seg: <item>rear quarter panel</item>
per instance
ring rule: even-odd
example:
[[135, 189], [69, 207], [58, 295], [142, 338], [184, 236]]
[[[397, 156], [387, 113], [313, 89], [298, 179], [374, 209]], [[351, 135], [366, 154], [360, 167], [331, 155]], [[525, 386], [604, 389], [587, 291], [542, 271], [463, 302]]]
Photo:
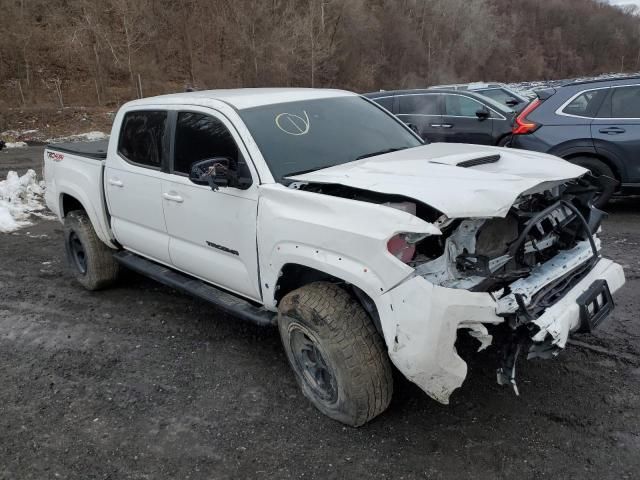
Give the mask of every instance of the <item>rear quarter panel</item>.
[[61, 222], [64, 220], [63, 201], [64, 195], [68, 195], [80, 202], [86, 211], [97, 234], [101, 241], [115, 249], [114, 239], [108, 223], [108, 215], [104, 196], [103, 179], [104, 161], [87, 158], [47, 148], [44, 153], [44, 170], [46, 189], [45, 200], [49, 209], [57, 215]]

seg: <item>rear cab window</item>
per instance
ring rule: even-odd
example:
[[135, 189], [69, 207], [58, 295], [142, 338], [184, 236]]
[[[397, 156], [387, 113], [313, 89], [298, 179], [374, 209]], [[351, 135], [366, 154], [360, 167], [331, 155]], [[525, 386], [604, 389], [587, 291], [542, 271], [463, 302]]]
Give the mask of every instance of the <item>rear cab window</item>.
[[168, 112], [157, 110], [144, 110], [142, 111], [133, 111], [126, 113], [123, 119], [118, 142], [118, 154], [127, 161], [138, 166], [160, 170], [166, 155], [165, 140]]

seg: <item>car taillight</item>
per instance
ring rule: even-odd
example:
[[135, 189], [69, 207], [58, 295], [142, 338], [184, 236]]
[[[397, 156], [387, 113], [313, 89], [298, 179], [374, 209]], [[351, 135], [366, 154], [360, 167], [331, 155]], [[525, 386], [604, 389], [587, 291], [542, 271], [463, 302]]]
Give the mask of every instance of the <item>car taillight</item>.
[[533, 132], [539, 128], [541, 124], [539, 124], [527, 119], [527, 116], [532, 112], [542, 103], [540, 99], [535, 99], [526, 107], [522, 111], [516, 118], [512, 130], [512, 134], [516, 135], [529, 134]]

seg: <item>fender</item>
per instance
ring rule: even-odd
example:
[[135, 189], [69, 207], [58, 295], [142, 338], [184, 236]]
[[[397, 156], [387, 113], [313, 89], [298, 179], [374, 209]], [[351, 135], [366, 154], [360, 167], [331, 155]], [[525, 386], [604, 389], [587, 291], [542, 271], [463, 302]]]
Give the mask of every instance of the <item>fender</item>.
[[93, 204], [85, 193], [74, 188], [71, 184], [58, 180], [58, 209], [60, 221], [63, 221], [63, 199], [64, 195], [68, 195], [76, 199], [83, 207], [86, 212], [97, 235], [100, 240], [111, 248], [117, 248], [110, 235], [110, 231], [104, 220], [104, 212], [97, 213]]
[[414, 269], [400, 261], [388, 252], [387, 241], [399, 232], [411, 232], [438, 235], [442, 233], [434, 225], [408, 213], [384, 205], [289, 188], [276, 184], [260, 185], [257, 246], [259, 251], [259, 268], [264, 304], [270, 308], [275, 308], [275, 286], [284, 266], [288, 264], [296, 264], [320, 271], [354, 284], [372, 298], [395, 286], [413, 273]]
[[374, 300], [386, 289], [380, 273], [374, 271], [368, 266], [355, 259], [346, 257], [335, 252], [310, 245], [303, 245], [292, 242], [283, 242], [278, 245], [270, 263], [271, 267], [263, 278], [263, 301], [265, 305], [275, 309], [276, 305], [275, 294], [275, 286], [286, 265], [294, 264], [314, 269], [345, 281], [359, 288]]
[[578, 139], [563, 143], [552, 148], [548, 153], [569, 160], [582, 155], [597, 158], [601, 158], [607, 164], [623, 179], [627, 177], [626, 169], [624, 163], [618, 159], [615, 154], [591, 139]]
[[582, 139], [575, 139], [556, 145], [550, 149], [547, 153], [563, 158], [579, 154], [586, 154], [597, 155], [597, 154], [592, 138], [584, 138]]

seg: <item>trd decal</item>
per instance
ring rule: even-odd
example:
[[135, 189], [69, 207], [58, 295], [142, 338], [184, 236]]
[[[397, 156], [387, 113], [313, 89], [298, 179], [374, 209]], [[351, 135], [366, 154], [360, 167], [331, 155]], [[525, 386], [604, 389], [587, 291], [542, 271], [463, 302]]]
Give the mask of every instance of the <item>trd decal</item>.
[[48, 153], [47, 151], [48, 158], [54, 161], [58, 162], [63, 160], [64, 159], [64, 155], [63, 154], [49, 151]]
[[239, 252], [236, 250], [231, 249], [227, 247], [222, 246], [206, 240], [206, 244], [209, 246], [223, 251], [234, 255], [239, 256]]

